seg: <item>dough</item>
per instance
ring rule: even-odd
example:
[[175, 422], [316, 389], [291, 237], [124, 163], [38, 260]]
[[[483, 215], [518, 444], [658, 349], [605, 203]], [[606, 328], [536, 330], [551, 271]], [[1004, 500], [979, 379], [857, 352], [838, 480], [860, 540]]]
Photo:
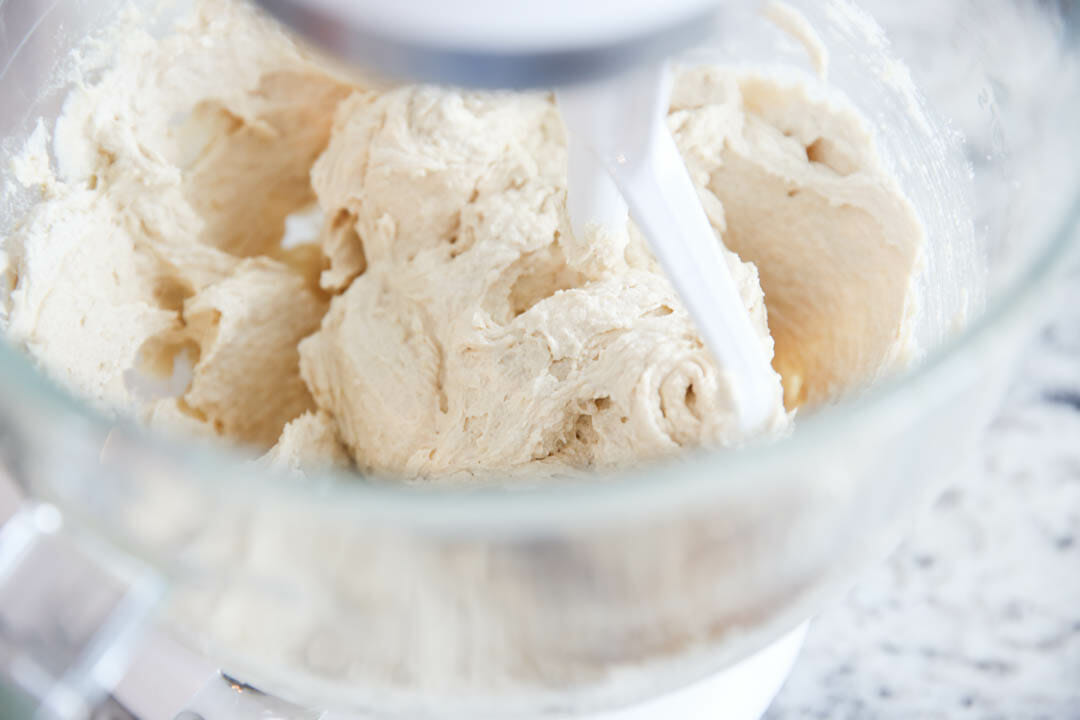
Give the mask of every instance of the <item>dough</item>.
[[324, 468], [345, 469], [352, 464], [351, 458], [341, 442], [334, 417], [323, 411], [305, 413], [286, 424], [277, 443], [260, 461], [269, 465], [287, 469], [295, 475], [303, 477], [305, 470]]
[[[134, 413], [152, 425], [272, 450], [265, 461], [293, 468], [343, 464], [415, 478], [468, 478], [486, 474], [551, 474], [617, 467], [700, 445], [737, 447], [746, 441], [734, 423], [727, 374], [709, 356], [682, 306], [633, 225], [574, 238], [565, 211], [566, 138], [550, 94], [469, 93], [423, 86], [384, 87], [363, 83], [303, 50], [245, 3], [208, 0], [193, 18], [162, 40], [126, 32], [106, 73], [74, 90], [53, 133], [55, 169], [38, 147], [29, 147], [24, 174], [42, 187], [43, 199], [4, 244], [8, 259], [3, 328], [60, 381], [105, 409]], [[913, 210], [877, 157], [870, 131], [856, 114], [792, 82], [710, 66], [680, 71], [668, 119], [768, 356], [784, 386], [767, 433], [786, 433], [796, 407], [812, 408], [872, 383], [908, 357], [922, 232]], [[308, 242], [282, 244], [288, 219], [317, 212], [323, 220]]]

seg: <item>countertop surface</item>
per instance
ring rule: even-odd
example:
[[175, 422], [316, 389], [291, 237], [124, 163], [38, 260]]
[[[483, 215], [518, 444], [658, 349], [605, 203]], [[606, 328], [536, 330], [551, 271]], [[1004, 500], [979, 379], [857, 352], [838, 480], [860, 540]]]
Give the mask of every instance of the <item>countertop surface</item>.
[[767, 716], [767, 720], [934, 718], [1080, 719], [1080, 275], [1072, 275], [1050, 326], [1037, 337], [1019, 362], [1015, 381], [983, 443], [981, 452], [913, 529], [907, 541], [884, 564], [864, 574], [845, 600], [816, 618], [795, 669]]

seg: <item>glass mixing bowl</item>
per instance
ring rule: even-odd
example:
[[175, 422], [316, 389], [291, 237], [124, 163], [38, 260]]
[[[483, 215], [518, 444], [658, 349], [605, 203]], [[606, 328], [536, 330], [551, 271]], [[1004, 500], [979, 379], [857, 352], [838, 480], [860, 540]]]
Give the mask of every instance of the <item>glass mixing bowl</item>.
[[[708, 676], [765, 646], [808, 618], [893, 547], [913, 518], [969, 454], [1001, 393], [1016, 348], [1054, 296], [1052, 289], [1076, 237], [1080, 157], [1077, 5], [1063, 2], [866, 2], [792, 0], [829, 48], [829, 79], [876, 127], [881, 151], [928, 228], [917, 339], [926, 352], [911, 370], [841, 403], [801, 418], [789, 439], [736, 452], [702, 451], [581, 484], [465, 490], [405, 486], [367, 478], [320, 476], [301, 481], [260, 468], [238, 454], [149, 433], [123, 419], [102, 416], [48, 382], [18, 348], [0, 346], [0, 433], [4, 465], [31, 499], [59, 509], [68, 531], [86, 545], [138, 563], [167, 587], [160, 611], [182, 638], [248, 682], [305, 704], [397, 716], [526, 717], [627, 705]], [[56, 118], [65, 95], [72, 50], [111, 22], [125, 2], [0, 2], [0, 125], [5, 183], [0, 209], [0, 234], [11, 230], [35, 195], [10, 180], [9, 164], [39, 120]], [[739, 29], [694, 55], [815, 76], [803, 45], [753, 13], [731, 10]]]

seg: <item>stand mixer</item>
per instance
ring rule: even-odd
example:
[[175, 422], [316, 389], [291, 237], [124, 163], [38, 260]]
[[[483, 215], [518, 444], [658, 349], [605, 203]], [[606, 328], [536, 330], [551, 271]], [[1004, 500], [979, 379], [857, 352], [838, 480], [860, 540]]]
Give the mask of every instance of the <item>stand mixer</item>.
[[[326, 0], [260, 0], [260, 4], [310, 41], [343, 60], [414, 80], [477, 88], [520, 89], [556, 87], [569, 144], [568, 209], [574, 232], [583, 238], [591, 226], [626, 226], [629, 210], [683, 300], [711, 352], [734, 377], [735, 406], [741, 430], [752, 433], [764, 424], [781, 391], [761, 348], [692, 183], [665, 122], [670, 86], [667, 58], [707, 39], [719, 22], [720, 3], [698, 0], [671, 2], [583, 3], [570, 0], [526, 6], [487, 0], [448, 8], [439, 2], [387, 3]], [[600, 720], [709, 717], [721, 703], [729, 720], [755, 720], [763, 713], [793, 664], [806, 629], [806, 624], [727, 672], [631, 710], [589, 715]]]
[[[1008, 57], [995, 65], [987, 10], [959, 9], [953, 26], [930, 1], [922, 21], [906, 24], [889, 2], [874, 7], [921, 82], [934, 75], [918, 59], [968, 66], [955, 41], [969, 39], [986, 75], [928, 87], [931, 106], [967, 135], [966, 161], [975, 167], [974, 213], [980, 228], [969, 246], [931, 246], [921, 342], [932, 354], [916, 373], [842, 408], [806, 420], [790, 443], [720, 457], [709, 454], [621, 474], [587, 489], [555, 488], [522, 495], [403, 492], [360, 483], [297, 488], [254, 472], [226, 453], [206, 453], [98, 415], [47, 385], [16, 350], [2, 346], [4, 464], [21, 489], [21, 509], [0, 530], [0, 610], [11, 633], [0, 635], [0, 674], [42, 718], [81, 718], [94, 708], [122, 706], [134, 717], [226, 718], [393, 717], [758, 718], [774, 696], [798, 653], [809, 617], [850, 583], [858, 569], [886, 554], [974, 441], [1008, 375], [1010, 359], [1073, 239], [1076, 171], [1048, 159], [1079, 157], [1073, 129], [1029, 110], [1050, 103], [1075, 111], [1077, 86], [1010, 75]], [[711, 349], [754, 388], [759, 366], [737, 312], [706, 314], [702, 308], [737, 308], [721, 284], [694, 283], [692, 271], [716, 266], [701, 233], [700, 206], [681, 189], [687, 171], [672, 157], [663, 117], [666, 58], [721, 36], [721, 59], [815, 68], [798, 41], [759, 20], [757, 3], [668, 2], [518, 4], [493, 2], [446, 3], [263, 0], [264, 7], [341, 60], [395, 76], [481, 88], [555, 88], [571, 136], [570, 211], [575, 232], [635, 217], [682, 293]], [[299, 539], [342, 537], [400, 570], [387, 576], [387, 594], [405, 604], [420, 597], [446, 617], [448, 637], [470, 632], [465, 610], [451, 603], [478, 586], [534, 599], [529, 653], [540, 664], [605, 655], [667, 622], [693, 641], [693, 651], [672, 651], [662, 643], [637, 669], [613, 657], [590, 685], [460, 699], [450, 690], [419, 699], [305, 674], [272, 658], [220, 656], [213, 642], [192, 641], [212, 658], [188, 672], [203, 689], [190, 697], [190, 680], [159, 658], [171, 640], [147, 630], [160, 605], [193, 586], [250, 582], [269, 619], [286, 623], [294, 607], [257, 594], [266, 587], [318, 586], [298, 567], [219, 567], [184, 553], [192, 547], [227, 545], [234, 529], [257, 517], [267, 518]], [[877, 122], [898, 128], [879, 139], [932, 236], [948, 237], [966, 193], [934, 176], [939, 161], [961, 159], [945, 179], [968, 177], [958, 141], [924, 109], [869, 18], [844, 2], [795, 2], [830, 49], [833, 81]], [[59, 3], [47, 10], [1, 1], [0, 134], [23, 141], [38, 117], [56, 117], [62, 99], [61, 60], [110, 18], [116, 4]], [[27, 611], [35, 605], [57, 610], [84, 605], [88, 633], [56, 632]], [[497, 579], [432, 571], [460, 559], [482, 559], [518, 571]], [[329, 619], [347, 633], [386, 621], [358, 604]], [[34, 567], [56, 568], [60, 555], [84, 571], [66, 574], [85, 583], [29, 582]], [[677, 245], [659, 245], [652, 225], [685, 222]], [[1048, 47], [1041, 17], [1031, 13], [1014, 27]], [[737, 401], [744, 428], [754, 427], [759, 390]], [[677, 582], [665, 570], [688, 556], [701, 567]], [[1, 232], [17, 219], [20, 198], [4, 196]], [[977, 318], [957, 337], [956, 308], [966, 303]], [[165, 685], [182, 694], [179, 706], [157, 707]], [[989, 280], [966, 260], [981, 253], [991, 258]], [[157, 502], [175, 511], [168, 528], [149, 511]], [[664, 593], [654, 606], [641, 597], [642, 587]], [[566, 593], [536, 593], [535, 578]], [[390, 639], [406, 648], [408, 627]], [[54, 631], [71, 642], [40, 642]], [[979, 316], [983, 293], [991, 309]]]

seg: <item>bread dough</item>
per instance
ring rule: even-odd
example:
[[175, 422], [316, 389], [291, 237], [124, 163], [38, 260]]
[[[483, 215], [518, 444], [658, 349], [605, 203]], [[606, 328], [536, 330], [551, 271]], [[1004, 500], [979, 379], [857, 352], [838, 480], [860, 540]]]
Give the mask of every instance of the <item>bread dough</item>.
[[[54, 169], [26, 161], [43, 199], [4, 244], [8, 263], [3, 325], [51, 375], [103, 408], [134, 413], [150, 424], [259, 447], [283, 465], [341, 464], [344, 450], [359, 469], [426, 478], [467, 478], [489, 473], [553, 473], [620, 466], [698, 445], [737, 446], [745, 442], [732, 414], [728, 375], [712, 361], [675, 293], [633, 226], [573, 237], [565, 210], [566, 149], [559, 113], [550, 94], [469, 93], [423, 86], [384, 87], [359, 81], [305, 51], [245, 3], [210, 0], [176, 31], [159, 40], [137, 30], [125, 34], [106, 73], [75, 88], [53, 133]], [[778, 404], [767, 432], [785, 433], [795, 407], [820, 405], [881, 378], [910, 353], [914, 283], [923, 237], [914, 212], [877, 157], [870, 131], [856, 113], [818, 97], [796, 82], [712, 67], [680, 70], [668, 119], [764, 347], [783, 380], [785, 407]], [[323, 219], [309, 242], [282, 243], [288, 217], [313, 211]], [[175, 397], [162, 397], [131, 373], [175, 379], [185, 362], [191, 377]]]
[[352, 459], [341, 442], [334, 417], [323, 411], [309, 411], [286, 424], [277, 443], [259, 460], [268, 465], [286, 469], [296, 476], [303, 477], [306, 471], [323, 468], [344, 469], [351, 466]]

